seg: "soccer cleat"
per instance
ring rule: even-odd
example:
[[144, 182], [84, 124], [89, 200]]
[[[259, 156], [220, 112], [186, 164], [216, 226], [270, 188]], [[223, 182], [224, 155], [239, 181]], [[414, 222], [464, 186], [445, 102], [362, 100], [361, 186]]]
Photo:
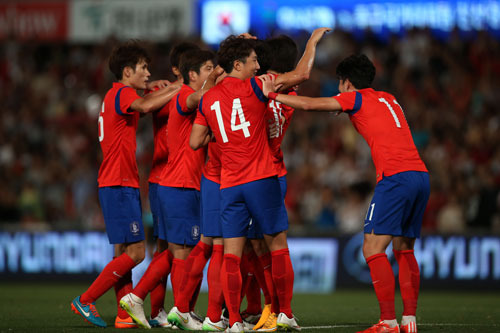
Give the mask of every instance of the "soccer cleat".
[[167, 317], [167, 313], [165, 312], [163, 308], [159, 310], [158, 315], [154, 318], [150, 318], [149, 321], [148, 321], [151, 327], [158, 327], [167, 328], [171, 328], [172, 326], [168, 321]]
[[396, 325], [396, 326], [392, 328], [382, 320], [381, 319], [378, 323], [367, 329], [362, 331], [358, 331], [357, 333], [400, 333], [399, 326], [400, 325]]
[[278, 316], [277, 320], [277, 324], [276, 324], [279, 331], [301, 331], [301, 327], [298, 324], [296, 320], [295, 316], [292, 315], [292, 318], [288, 318], [286, 314], [281, 312]]
[[118, 316], [116, 316], [114, 327], [120, 329], [137, 328], [137, 325], [130, 316], [127, 317], [123, 319]]
[[245, 311], [244, 310], [241, 314], [242, 320], [243, 318], [243, 323], [246, 330], [252, 330], [253, 328], [258, 322], [261, 316], [261, 314], [260, 313], [256, 314], [251, 314]]
[[99, 327], [107, 327], [107, 324], [103, 321], [98, 312], [95, 306], [95, 303], [86, 304], [80, 303], [80, 296], [78, 296], [71, 302], [71, 307], [73, 312], [81, 316], [88, 322]]
[[400, 327], [400, 332], [403, 333], [417, 333], [417, 327], [416, 322], [409, 322], [409, 323], [405, 325], [401, 324]]
[[227, 328], [225, 332], [245, 332], [244, 327], [242, 322], [235, 322], [233, 325], [233, 326]]
[[258, 331], [263, 332], [272, 332], [277, 331], [277, 316], [275, 313], [271, 313], [264, 324]]
[[150, 329], [151, 327], [146, 318], [144, 313], [143, 306], [143, 301], [138, 297], [131, 293], [129, 293], [122, 297], [120, 301], [120, 305], [130, 316], [139, 327], [146, 329]]
[[259, 320], [255, 325], [253, 328], [253, 330], [257, 330], [261, 328], [266, 322], [268, 317], [271, 313], [271, 304], [266, 304], [263, 309], [262, 313]]
[[171, 324], [176, 326], [180, 329], [185, 330], [202, 330], [203, 325], [188, 312], [184, 313], [179, 311], [177, 307], [174, 306], [170, 311], [168, 315], [168, 320]]
[[219, 322], [212, 322], [209, 317], [206, 317], [203, 322], [202, 327], [203, 330], [206, 331], [224, 331], [227, 327], [227, 325], [223, 322], [222, 318]]

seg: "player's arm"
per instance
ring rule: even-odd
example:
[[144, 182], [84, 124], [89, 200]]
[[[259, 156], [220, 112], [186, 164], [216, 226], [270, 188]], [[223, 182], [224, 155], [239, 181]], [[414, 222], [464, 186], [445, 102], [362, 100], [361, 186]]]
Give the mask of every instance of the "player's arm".
[[281, 103], [297, 109], [301, 109], [307, 111], [325, 111], [329, 112], [338, 111], [342, 111], [342, 107], [338, 101], [334, 98], [328, 97], [319, 97], [315, 98], [303, 96], [297, 96], [285, 94], [278, 94], [274, 92], [276, 89], [275, 77], [266, 75], [258, 78], [263, 82], [263, 92], [266, 97], [277, 101]]
[[203, 147], [207, 145], [211, 139], [211, 135], [208, 127], [200, 124], [195, 123], [193, 125], [190, 137], [190, 142], [189, 140], [190, 147], [194, 150], [196, 150]]
[[160, 88], [164, 88], [170, 85], [171, 83], [167, 80], [154, 80], [156, 81], [147, 82], [146, 87], [147, 90], [152, 90], [150, 91], [157, 90], [154, 88], [162, 89]]
[[313, 67], [316, 51], [316, 46], [325, 33], [331, 31], [331, 28], [322, 27], [314, 30], [306, 45], [304, 53], [297, 65], [296, 68], [292, 71], [278, 76], [276, 82], [277, 86], [282, 85], [281, 90], [284, 90], [292, 86], [299, 84], [304, 81], [308, 79], [310, 74]]
[[176, 95], [179, 91], [182, 84], [179, 82], [175, 82], [177, 83], [171, 84], [165, 88], [160, 89], [152, 92], [148, 94], [142, 98], [137, 99], [131, 104], [130, 108], [136, 111], [143, 113], [148, 113], [156, 110], [162, 107]]
[[217, 66], [210, 74], [204, 83], [202, 87], [202, 88], [188, 96], [186, 103], [187, 107], [192, 110], [193, 109], [197, 107], [203, 94], [206, 92], [216, 84], [218, 77], [225, 71], [219, 66]]

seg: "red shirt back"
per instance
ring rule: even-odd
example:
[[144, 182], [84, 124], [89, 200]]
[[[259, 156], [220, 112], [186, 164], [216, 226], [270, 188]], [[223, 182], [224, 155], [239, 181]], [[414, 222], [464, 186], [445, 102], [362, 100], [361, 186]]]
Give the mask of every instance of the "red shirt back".
[[277, 171], [273, 164], [271, 153], [268, 142], [266, 117], [267, 109], [267, 98], [262, 94], [262, 82], [254, 77], [244, 80], [232, 77], [226, 77], [221, 82], [206, 93], [200, 102], [199, 112], [201, 116], [197, 118], [196, 123], [210, 127], [215, 135], [217, 145], [221, 153], [221, 189], [277, 175]]
[[98, 120], [98, 125], [99, 139], [103, 155], [103, 160], [99, 169], [98, 180], [99, 187], [116, 186], [125, 186], [139, 188], [139, 178], [136, 157], [136, 133], [139, 116], [138, 112], [133, 111], [130, 107], [133, 102], [140, 97], [137, 93], [136, 90], [116, 81], [105, 96], [101, 111]]
[[148, 181], [152, 183], [159, 183], [161, 179], [161, 174], [168, 161], [167, 131], [167, 126], [170, 112], [171, 104], [174, 104], [174, 99], [172, 99], [160, 109], [153, 113], [154, 150], [152, 165]]
[[[278, 177], [286, 176], [287, 172], [284, 161], [281, 146], [284, 136], [289, 125], [294, 112], [294, 108], [273, 100], [269, 100], [268, 105], [268, 113], [267, 117], [268, 121], [274, 122], [278, 129], [278, 133], [274, 136], [269, 138], [269, 143], [271, 150], [274, 164], [278, 172]], [[296, 96], [297, 94], [293, 89], [287, 94]], [[284, 117], [284, 121], [282, 121], [282, 116]]]
[[195, 152], [189, 145], [189, 140], [193, 123], [196, 117], [196, 108], [192, 110], [188, 109], [186, 104], [188, 96], [195, 92], [192, 88], [184, 84], [178, 94], [172, 99], [168, 124], [167, 129], [168, 163], [162, 172], [160, 185], [164, 186], [177, 187], [192, 188], [200, 190], [201, 171], [205, 161], [206, 153], [204, 149], [200, 149]]
[[390, 176], [400, 172], [409, 171], [427, 171], [414, 144], [411, 133], [402, 109], [394, 97], [388, 93], [367, 88], [358, 91], [342, 93], [333, 97], [340, 103], [343, 111], [348, 113], [355, 128], [364, 138], [370, 147], [377, 174], [377, 182], [385, 176]]
[[[210, 180], [219, 184], [221, 183], [220, 176], [221, 178], [221, 168], [220, 151], [215, 141], [210, 141], [208, 145], [207, 156], [207, 160], [203, 168], [202, 172], [205, 177]], [[199, 111], [195, 121], [196, 122], [200, 114]]]

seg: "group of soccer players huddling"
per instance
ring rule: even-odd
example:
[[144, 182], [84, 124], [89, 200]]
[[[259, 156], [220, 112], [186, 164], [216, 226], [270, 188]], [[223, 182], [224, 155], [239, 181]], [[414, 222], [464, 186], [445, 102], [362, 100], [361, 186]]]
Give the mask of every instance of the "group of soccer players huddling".
[[[291, 309], [294, 275], [287, 242], [288, 218], [284, 203], [287, 186], [281, 144], [295, 108], [306, 110], [345, 111], [372, 148], [379, 184], [387, 178], [406, 176], [401, 182], [417, 189], [412, 198], [417, 208], [399, 206], [408, 189], [377, 188], [365, 222], [365, 239], [363, 251], [370, 269], [381, 308], [380, 322], [363, 332], [416, 332], [415, 315], [418, 292], [413, 251], [414, 238], [419, 236], [422, 206], [426, 205], [429, 190], [427, 171], [415, 148], [401, 109], [392, 95], [369, 88], [375, 74], [374, 66], [364, 55], [347, 57], [337, 68], [340, 94], [332, 98], [306, 98], [295, 94], [295, 86], [308, 79], [313, 66], [317, 43], [330, 28], [319, 28], [312, 32], [300, 61], [296, 64], [297, 45], [285, 35], [261, 41], [250, 35], [230, 36], [221, 43], [217, 54], [190, 43], [180, 43], [171, 48], [170, 63], [178, 81], [171, 83], [165, 80], [149, 81], [149, 55], [135, 40], [124, 43], [113, 49], [108, 65], [117, 80], [105, 96], [98, 122], [103, 159], [98, 175], [99, 198], [110, 243], [114, 245], [115, 255], [88, 289], [71, 303], [72, 310], [94, 325], [106, 328], [94, 302], [111, 288], [115, 288], [118, 309], [115, 328], [175, 327], [180, 329], [235, 332], [252, 331], [301, 330]], [[157, 246], [152, 261], [136, 286], [132, 286], [131, 270], [144, 259], [146, 251], [136, 158], [136, 132], [140, 114], [152, 113], [154, 136], [154, 155], [149, 181], [149, 197]], [[405, 310], [401, 327], [397, 323], [394, 310], [394, 276], [388, 277], [385, 250], [392, 240], [400, 269], [400, 282]], [[208, 308], [204, 319], [193, 312], [208, 260]], [[167, 314], [164, 308], [167, 275], [171, 276], [174, 306]], [[144, 299], [150, 293], [151, 313], [148, 320], [144, 312]], [[397, 126], [393, 134], [382, 127], [388, 119]], [[376, 142], [398, 139], [390, 148]], [[386, 163], [388, 150], [400, 149], [391, 155], [392, 162]], [[247, 310], [240, 311], [242, 297], [247, 299]], [[396, 198], [386, 199], [390, 190]], [[399, 230], [392, 222], [399, 219]], [[261, 290], [264, 296], [264, 307], [261, 303]]]

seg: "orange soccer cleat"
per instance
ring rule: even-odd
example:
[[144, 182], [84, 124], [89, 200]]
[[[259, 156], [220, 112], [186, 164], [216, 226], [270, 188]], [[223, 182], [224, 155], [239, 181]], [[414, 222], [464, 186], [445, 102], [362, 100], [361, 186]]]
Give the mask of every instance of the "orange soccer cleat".
[[138, 327], [137, 325], [130, 316], [129, 316], [125, 318], [121, 318], [118, 316], [116, 316], [114, 327], [120, 329], [136, 328]]

